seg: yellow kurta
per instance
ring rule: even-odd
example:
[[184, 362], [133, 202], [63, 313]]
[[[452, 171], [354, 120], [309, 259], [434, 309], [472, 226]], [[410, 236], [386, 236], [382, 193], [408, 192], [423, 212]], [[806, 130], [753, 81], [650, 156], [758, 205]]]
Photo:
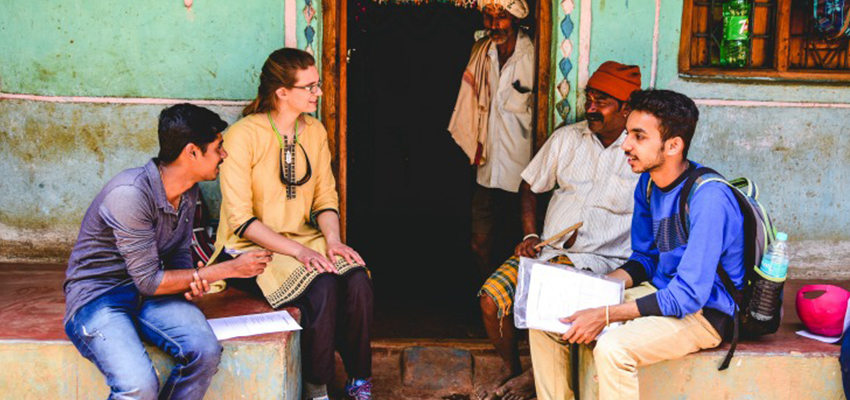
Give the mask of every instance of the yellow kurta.
[[[303, 178], [307, 170], [306, 152], [312, 168], [312, 177], [304, 185], [296, 187], [295, 199], [286, 199], [286, 186], [280, 181], [281, 152], [278, 140], [266, 114], [252, 114], [235, 123], [225, 132], [223, 145], [228, 155], [221, 167], [220, 175], [222, 198], [220, 222], [217, 234], [215, 259], [224, 248], [239, 252], [262, 248], [235, 232], [250, 219], [256, 218], [274, 231], [322, 254], [326, 253], [326, 240], [315, 224], [315, 216], [320, 212], [331, 210], [338, 212], [339, 206], [334, 177], [331, 168], [331, 158], [326, 130], [317, 119], [305, 115], [298, 123], [298, 139], [305, 151], [296, 146], [295, 157], [296, 173], [293, 182]], [[291, 256], [276, 254], [264, 273], [257, 277], [257, 281], [269, 303], [275, 308], [295, 299], [303, 293], [319, 273], [307, 270], [301, 263]], [[338, 257], [336, 264], [341, 273], [362, 266], [349, 264]]]

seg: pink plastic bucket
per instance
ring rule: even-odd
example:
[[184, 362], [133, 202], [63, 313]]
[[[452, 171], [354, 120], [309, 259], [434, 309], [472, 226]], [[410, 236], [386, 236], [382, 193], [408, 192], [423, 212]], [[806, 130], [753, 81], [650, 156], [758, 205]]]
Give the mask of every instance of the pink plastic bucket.
[[[831, 285], [806, 285], [799, 290], [796, 297], [796, 310], [800, 319], [809, 331], [814, 334], [837, 337], [842, 335], [848, 300], [850, 296], [850, 292], [839, 287]], [[823, 294], [818, 295], [819, 291]]]

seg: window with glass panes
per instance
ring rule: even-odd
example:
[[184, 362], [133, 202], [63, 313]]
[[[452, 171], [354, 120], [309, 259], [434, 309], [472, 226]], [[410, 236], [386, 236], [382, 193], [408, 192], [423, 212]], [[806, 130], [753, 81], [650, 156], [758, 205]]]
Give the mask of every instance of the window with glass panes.
[[720, 61], [723, 32], [723, 0], [685, 0], [683, 13], [679, 60], [679, 72], [686, 77], [705, 78], [752, 79], [773, 78], [779, 80], [850, 81], [850, 44], [847, 37], [835, 38], [824, 37], [815, 28], [812, 4], [811, 0], [750, 0], [748, 51], [746, 65], [739, 68], [722, 68]]

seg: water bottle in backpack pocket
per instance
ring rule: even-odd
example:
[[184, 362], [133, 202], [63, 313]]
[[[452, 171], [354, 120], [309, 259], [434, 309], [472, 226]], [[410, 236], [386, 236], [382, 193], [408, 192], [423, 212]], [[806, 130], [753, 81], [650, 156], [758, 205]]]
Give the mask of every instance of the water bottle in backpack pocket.
[[781, 308], [781, 301], [782, 291], [787, 274], [788, 263], [787, 234], [780, 232], [776, 234], [776, 240], [770, 246], [768, 250], [764, 255], [759, 266], [755, 267], [757, 278], [753, 285], [753, 291], [748, 306], [750, 316], [758, 321], [767, 322], [774, 318], [777, 309]]

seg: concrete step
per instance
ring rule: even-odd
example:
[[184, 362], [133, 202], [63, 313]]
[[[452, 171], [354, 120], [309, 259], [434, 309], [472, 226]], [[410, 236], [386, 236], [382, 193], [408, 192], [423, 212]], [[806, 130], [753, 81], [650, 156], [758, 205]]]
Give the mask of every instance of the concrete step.
[[[763, 336], [754, 340], [741, 340], [729, 368], [724, 371], [717, 371], [730, 346], [725, 343], [713, 350], [699, 352], [677, 360], [673, 360], [639, 368], [641, 399], [651, 400], [672, 399], [691, 400], [746, 399], [794, 400], [805, 399], [845, 399], [838, 360], [840, 346], [819, 342], [799, 336], [794, 332], [805, 329], [795, 311], [796, 292], [803, 286], [809, 284], [832, 284], [850, 289], [850, 280], [789, 280], [784, 288], [783, 321], [777, 334]], [[598, 377], [592, 359], [592, 349], [582, 345], [579, 356], [580, 400], [598, 399]]]
[[[849, 281], [793, 280], [786, 284], [783, 323], [778, 333], [753, 340], [744, 340], [740, 342], [731, 366], [726, 371], [716, 371], [730, 345], [724, 344], [715, 350], [701, 352], [679, 359], [639, 368], [641, 399], [713, 400], [718, 399], [794, 399], [844, 399], [838, 362], [839, 346], [815, 341], [796, 335], [796, 331], [804, 328], [795, 312], [795, 294], [805, 284], [830, 283], [849, 288]], [[457, 340], [400, 339], [374, 342], [373, 349], [375, 393], [379, 399], [410, 399], [425, 400], [454, 399], [473, 399], [473, 386], [495, 376], [503, 366], [491, 345], [485, 340]], [[579, 353], [579, 399], [598, 399], [598, 380], [590, 348], [582, 346]], [[530, 362], [527, 346], [522, 342], [523, 361], [527, 366]], [[342, 365], [338, 361], [337, 376], [344, 377]]]
[[[738, 349], [729, 368], [724, 371], [716, 370], [727, 353], [728, 345], [716, 350], [699, 352], [677, 360], [667, 361], [638, 369], [641, 400], [666, 400], [671, 399], [696, 400], [739, 399], [792, 400], [835, 400], [844, 399], [838, 357], [838, 348], [804, 350], [789, 344], [797, 340], [784, 334], [781, 338], [774, 338], [778, 347], [772, 345]], [[582, 345], [580, 353], [580, 400], [599, 400], [597, 372], [593, 363], [591, 349]]]
[[[639, 369], [643, 399], [843, 399], [837, 358], [840, 348], [796, 336], [793, 332], [802, 328], [794, 310], [794, 295], [804, 283], [831, 283], [850, 288], [849, 281], [799, 281], [789, 281], [785, 291], [785, 316], [780, 333], [755, 341], [745, 341], [740, 344], [731, 368], [723, 372], [715, 371], [725, 352], [725, 347]], [[81, 357], [65, 337], [61, 322], [65, 304], [61, 289], [65, 269], [60, 265], [0, 265], [0, 384], [0, 399], [100, 399], [106, 397], [107, 390], [99, 373], [91, 363]], [[471, 399], [475, 385], [488, 380], [500, 372], [502, 364], [487, 340], [394, 339], [373, 342], [374, 383], [376, 399], [451, 400]], [[286, 333], [226, 340], [223, 362], [206, 399], [297, 399], [301, 389], [299, 335]], [[265, 301], [235, 290], [204, 297], [198, 304], [210, 318], [269, 311]], [[595, 372], [589, 350], [580, 351], [580, 399], [595, 399], [597, 393]], [[150, 349], [155, 366], [163, 378], [170, 367], [170, 360], [156, 349]], [[339, 361], [333, 399], [340, 399], [345, 373]], [[525, 365], [529, 363], [527, 346], [521, 349]]]
[[[53, 265], [0, 265], [0, 370], [0, 399], [19, 400], [93, 400], [106, 398], [109, 392], [102, 375], [92, 363], [82, 357], [66, 337], [63, 329], [64, 297], [61, 289], [65, 267]], [[300, 334], [287, 332], [232, 339], [221, 342], [224, 348], [222, 361], [206, 398], [224, 400], [250, 399], [298, 400], [301, 391]], [[270, 308], [264, 300], [255, 298], [236, 290], [230, 290], [223, 293], [206, 296], [197, 303], [209, 318], [267, 312]], [[155, 347], [148, 346], [148, 350], [161, 381], [166, 379], [173, 365], [170, 358]], [[301, 318], [298, 309], [287, 309], [297, 319]]]
[[[373, 375], [374, 393], [377, 399], [444, 400], [463, 400], [474, 399], [473, 390], [477, 384], [494, 378], [504, 366], [492, 346], [485, 340], [476, 339], [462, 340], [419, 339], [394, 339], [373, 341]], [[334, 386], [338, 388], [342, 387], [345, 374], [341, 360], [337, 356], [337, 381]], [[521, 360], [526, 367], [530, 365], [527, 344], [523, 341], [520, 346]], [[333, 394], [338, 398], [343, 394], [337, 389]]]
[[[82, 357], [69, 341], [48, 341], [0, 340], [0, 389], [0, 399], [31, 400], [101, 400], [108, 397], [109, 391], [103, 376], [93, 364]], [[205, 398], [210, 400], [263, 399], [300, 400], [300, 369], [297, 340], [289, 340], [290, 335], [268, 335], [268, 340], [228, 340], [223, 343], [224, 350], [221, 363]], [[155, 347], [146, 346], [162, 385], [173, 367], [172, 359]]]

